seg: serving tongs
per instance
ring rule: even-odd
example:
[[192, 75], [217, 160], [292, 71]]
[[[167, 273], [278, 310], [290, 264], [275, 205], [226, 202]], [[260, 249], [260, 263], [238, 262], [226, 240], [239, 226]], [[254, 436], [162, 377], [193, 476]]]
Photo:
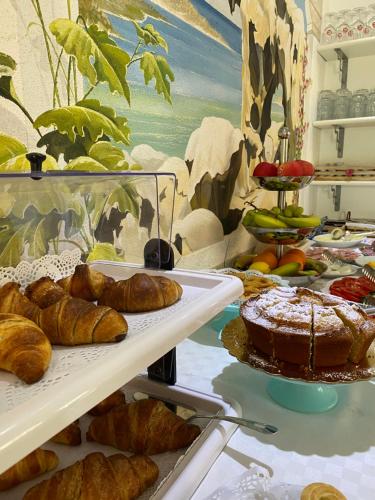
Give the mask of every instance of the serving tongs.
[[341, 259], [343, 258], [338, 257], [328, 250], [324, 250], [321, 256], [331, 264], [344, 265], [348, 264], [359, 268], [362, 267], [355, 262], [356, 261], [345, 259]]
[[181, 403], [148, 394], [141, 392], [135, 392], [133, 395], [133, 400], [138, 401], [144, 399], [155, 399], [164, 402], [168, 408], [186, 421], [200, 418], [205, 419], [227, 421], [256, 431], [265, 434], [274, 434], [278, 432], [278, 428], [272, 425], [247, 419], [237, 417], [218, 415], [208, 415], [198, 414], [194, 408], [181, 405]]

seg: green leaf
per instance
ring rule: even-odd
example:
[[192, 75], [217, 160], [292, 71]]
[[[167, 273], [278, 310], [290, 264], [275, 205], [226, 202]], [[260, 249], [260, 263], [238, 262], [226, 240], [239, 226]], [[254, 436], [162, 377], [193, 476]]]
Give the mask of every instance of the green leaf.
[[32, 222], [29, 222], [21, 225], [16, 229], [10, 226], [3, 226], [0, 230], [0, 246], [1, 250], [0, 257], [0, 267], [16, 266], [20, 262], [24, 249], [24, 238]]
[[20, 101], [16, 93], [11, 76], [6, 76], [6, 75], [0, 77], [0, 97], [2, 97], [10, 101], [19, 106], [21, 105]]
[[18, 156], [27, 152], [26, 146], [15, 138], [4, 134], [0, 133], [0, 167], [4, 163]]
[[39, 148], [46, 147], [46, 153], [52, 156], [57, 160], [59, 159], [60, 155], [63, 155], [65, 161], [68, 162], [73, 159], [87, 154], [87, 143], [91, 144], [91, 141], [85, 137], [76, 136], [75, 141], [71, 142], [67, 134], [54, 130], [43, 135], [43, 137], [38, 141], [37, 145]]
[[12, 76], [16, 68], [16, 63], [14, 59], [10, 56], [9, 55], [2, 52], [0, 52], [0, 76]]
[[16, 200], [14, 196], [10, 193], [6, 192], [2, 192], [0, 195], [0, 217], [1, 219], [9, 216], [12, 211], [14, 205]]
[[39, 258], [48, 253], [50, 244], [50, 242], [58, 236], [59, 232], [59, 223], [61, 220], [61, 216], [54, 210], [46, 216], [43, 216], [39, 221], [37, 217], [33, 218], [31, 226], [25, 235], [25, 242], [29, 242], [28, 253], [29, 256], [35, 258]]
[[129, 144], [130, 129], [127, 125], [127, 121], [125, 117], [117, 116], [112, 108], [101, 105], [99, 101], [94, 99], [89, 99], [78, 102], [76, 105], [53, 109], [42, 113], [35, 121], [34, 128], [55, 126], [61, 132], [67, 134], [70, 141], [74, 144], [77, 134], [82, 137], [87, 133], [92, 142], [96, 142], [104, 134], [113, 138], [115, 141]]
[[154, 27], [152, 24], [147, 24], [141, 27], [136, 21], [132, 21], [135, 27], [137, 34], [138, 38], [140, 38], [147, 45], [152, 45], [159, 46], [165, 49], [166, 52], [168, 52], [168, 45], [166, 41]]
[[140, 67], [144, 73], [144, 80], [146, 85], [153, 79], [155, 79], [155, 88], [158, 94], [163, 94], [166, 101], [171, 104], [170, 83], [174, 81], [174, 75], [166, 59], [162, 56], [158, 55], [156, 56], [149, 52], [144, 52], [140, 61]]
[[135, 190], [130, 186], [123, 186], [114, 190], [109, 196], [107, 202], [109, 206], [113, 207], [117, 207], [121, 213], [125, 213], [130, 212], [134, 217], [139, 218], [139, 205], [137, 201], [138, 196]]
[[94, 172], [107, 171], [108, 169], [103, 165], [94, 159], [90, 157], [86, 156], [81, 156], [71, 161], [65, 168], [65, 170], [70, 170], [85, 171]]
[[99, 260], [105, 260], [123, 262], [123, 260], [118, 256], [115, 248], [112, 244], [108, 243], [96, 243], [91, 251], [88, 256], [87, 261], [88, 262]]
[[50, 25], [50, 29], [57, 41], [64, 49], [67, 54], [74, 56], [77, 60], [77, 65], [80, 72], [89, 79], [90, 83], [94, 86], [99, 82], [108, 82], [111, 92], [117, 92], [125, 97], [130, 102], [130, 94], [129, 87], [126, 80], [126, 74], [127, 66], [130, 61], [130, 56], [123, 50], [111, 39], [105, 31], [101, 31], [96, 25], [91, 25], [87, 31], [78, 24], [68, 19], [56, 19]]
[[100, 141], [94, 144], [93, 144], [89, 151], [89, 156], [97, 161], [103, 165], [109, 170], [117, 168], [120, 166], [123, 170], [127, 170], [125, 163], [128, 167], [123, 151], [109, 142], [105, 141]]
[[[25, 154], [21, 154], [14, 157], [4, 162], [0, 165], [0, 172], [30, 172], [30, 163]], [[53, 170], [58, 170], [59, 168], [55, 159], [51, 155], [46, 155], [46, 159], [42, 165], [42, 171]]]

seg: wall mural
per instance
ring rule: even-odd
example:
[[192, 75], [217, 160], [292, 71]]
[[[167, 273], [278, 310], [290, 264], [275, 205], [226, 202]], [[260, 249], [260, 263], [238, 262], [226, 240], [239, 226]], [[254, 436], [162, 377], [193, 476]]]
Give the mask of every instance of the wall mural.
[[[46, 26], [40, 0], [30, 0], [43, 31], [50, 69], [53, 101], [51, 107], [37, 117], [31, 117], [18, 97], [12, 78], [18, 63], [5, 53], [0, 53], [0, 96], [9, 100], [23, 112], [40, 135], [38, 146], [47, 152], [46, 168], [65, 168], [71, 170], [89, 170], [126, 169], [175, 173], [177, 180], [176, 197], [169, 180], [161, 181], [159, 201], [162, 213], [169, 214], [175, 200], [173, 243], [178, 266], [201, 267], [217, 264], [248, 249], [251, 239], [240, 223], [247, 202], [256, 196], [249, 174], [259, 160], [278, 158], [277, 130], [284, 121], [292, 131], [291, 157], [300, 153], [304, 133], [303, 110], [305, 55], [304, 15], [295, 0], [154, 0], [79, 0], [79, 17], [73, 20], [68, 9], [66, 19], [56, 19]], [[22, 257], [34, 257], [68, 244], [67, 234], [78, 239], [86, 258], [127, 258], [127, 235], [135, 234], [141, 246], [155, 231], [156, 218], [152, 208], [155, 201], [149, 187], [143, 184], [137, 187], [121, 184], [104, 201], [99, 193], [86, 193], [81, 205], [53, 207], [53, 198], [49, 207], [33, 202], [15, 215], [11, 197], [0, 221], [0, 265], [14, 265]], [[22, 170], [26, 168], [26, 147], [16, 138], [0, 134], [0, 170]], [[10, 248], [9, 235], [14, 231], [27, 243]], [[160, 219], [162, 236], [168, 240], [169, 215]], [[238, 9], [241, 13], [242, 29], [230, 14]], [[60, 223], [64, 233], [60, 240], [56, 230]]]

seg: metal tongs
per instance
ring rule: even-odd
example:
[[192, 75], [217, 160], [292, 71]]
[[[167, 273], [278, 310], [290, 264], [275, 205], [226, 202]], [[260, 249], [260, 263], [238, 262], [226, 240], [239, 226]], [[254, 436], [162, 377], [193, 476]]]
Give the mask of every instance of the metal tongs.
[[343, 259], [338, 257], [328, 250], [324, 250], [322, 254], [322, 257], [330, 263], [333, 264], [337, 264], [342, 265], [349, 264], [359, 268], [362, 267], [355, 262], [356, 261]]

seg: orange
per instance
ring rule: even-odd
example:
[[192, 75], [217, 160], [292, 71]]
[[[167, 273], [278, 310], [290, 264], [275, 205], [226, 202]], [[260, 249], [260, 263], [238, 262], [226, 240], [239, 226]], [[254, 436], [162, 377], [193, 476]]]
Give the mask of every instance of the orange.
[[302, 256], [295, 253], [289, 252], [288, 252], [280, 259], [279, 263], [279, 267], [288, 264], [293, 263], [297, 263], [301, 266], [299, 270], [303, 270], [305, 263], [305, 257], [302, 257]]
[[258, 255], [253, 259], [253, 263], [260, 262], [264, 262], [268, 264], [271, 270], [278, 266], [278, 261], [275, 255], [269, 251], [265, 251]]

